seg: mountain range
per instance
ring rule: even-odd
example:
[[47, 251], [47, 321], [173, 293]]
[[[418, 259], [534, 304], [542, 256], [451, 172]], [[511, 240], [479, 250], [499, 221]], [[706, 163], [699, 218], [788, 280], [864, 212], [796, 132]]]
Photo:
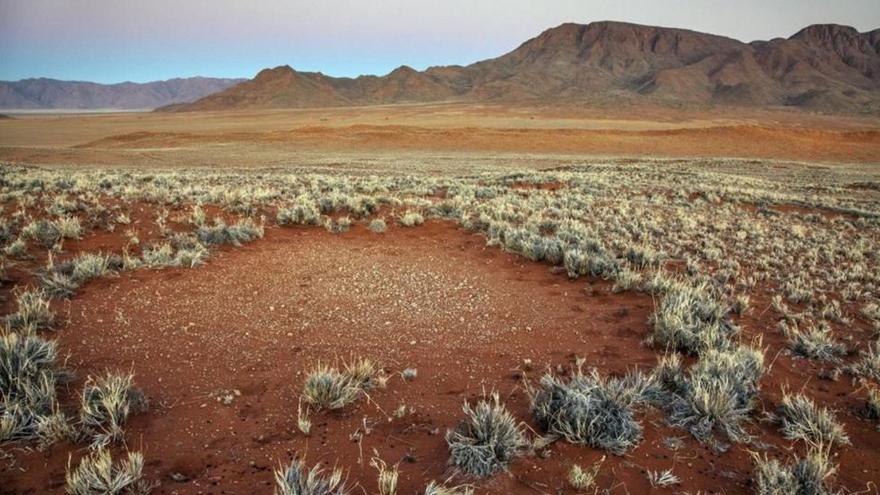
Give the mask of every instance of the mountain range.
[[465, 66], [432, 67], [420, 72], [404, 65], [384, 76], [332, 77], [316, 72], [299, 72], [286, 65], [260, 71], [256, 77], [190, 103], [170, 105], [159, 111], [181, 111], [320, 107], [444, 101], [523, 102], [566, 105], [631, 101], [649, 101], [664, 104], [725, 104], [760, 107], [791, 106], [815, 111], [880, 113], [880, 29], [862, 33], [851, 27], [831, 24], [808, 26], [790, 37], [747, 43], [726, 37], [686, 30], [607, 21], [587, 24], [568, 23], [547, 30], [504, 55]]
[[25, 79], [18, 81], [0, 81], [0, 109], [36, 110], [45, 109], [150, 109], [176, 103], [191, 102], [244, 81], [244, 79], [224, 79], [197, 77], [142, 83], [127, 82], [115, 84], [105, 84], [77, 81], [66, 81], [44, 78]]

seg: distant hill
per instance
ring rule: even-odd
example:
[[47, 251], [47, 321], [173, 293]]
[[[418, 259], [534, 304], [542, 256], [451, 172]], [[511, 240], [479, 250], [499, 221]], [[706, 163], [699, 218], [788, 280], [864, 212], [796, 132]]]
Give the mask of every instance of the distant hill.
[[191, 77], [144, 83], [133, 83], [103, 84], [75, 81], [64, 81], [43, 78], [14, 81], [0, 81], [0, 109], [34, 110], [47, 109], [149, 109], [176, 103], [191, 102], [244, 81], [243, 79], [226, 79]]
[[431, 67], [422, 72], [403, 66], [386, 75], [337, 78], [310, 72], [299, 72], [286, 65], [261, 71], [255, 78], [190, 103], [171, 105], [159, 111], [180, 111], [315, 107], [454, 100], [499, 101], [524, 101], [560, 104], [649, 100], [668, 104], [728, 104], [750, 106], [792, 106], [819, 111], [880, 113], [880, 29], [862, 34], [851, 27], [828, 24], [809, 26], [789, 38], [745, 43], [729, 38], [686, 30], [615, 22], [599, 22], [588, 24], [564, 24], [548, 30], [505, 55], [466, 66]]

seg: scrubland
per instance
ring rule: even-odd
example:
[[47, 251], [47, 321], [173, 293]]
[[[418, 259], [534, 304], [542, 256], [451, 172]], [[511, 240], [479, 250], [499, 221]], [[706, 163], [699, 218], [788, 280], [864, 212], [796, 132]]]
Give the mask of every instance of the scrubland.
[[[465, 173], [436, 174], [436, 163], [393, 163], [371, 168], [285, 167], [258, 169], [76, 169], [4, 164], [0, 173], [3, 332], [0, 347], [2, 485], [16, 492], [341, 494], [348, 493], [678, 493], [874, 493], [880, 474], [880, 174], [873, 165], [834, 165], [764, 160], [559, 159], [553, 168], [508, 170], [483, 158]], [[253, 390], [235, 385], [248, 376]]]

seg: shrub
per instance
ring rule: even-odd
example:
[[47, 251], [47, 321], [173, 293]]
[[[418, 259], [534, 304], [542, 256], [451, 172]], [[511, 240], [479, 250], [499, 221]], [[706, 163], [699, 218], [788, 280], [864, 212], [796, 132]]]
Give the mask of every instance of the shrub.
[[375, 233], [381, 233], [385, 232], [387, 228], [386, 223], [383, 219], [375, 219], [370, 222], [369, 227], [370, 230]]
[[57, 351], [54, 342], [44, 340], [36, 335], [23, 335], [13, 332], [0, 335], [0, 395], [3, 399], [0, 403], [0, 441], [29, 440], [42, 437], [50, 420], [56, 413], [56, 383], [60, 374], [55, 366]]
[[54, 320], [54, 315], [50, 309], [49, 302], [41, 291], [31, 290], [27, 290], [20, 293], [17, 297], [17, 312], [7, 316], [6, 321], [11, 329], [19, 329], [29, 331], [49, 328], [52, 324]]
[[836, 443], [848, 445], [850, 441], [842, 425], [838, 423], [833, 413], [826, 408], [820, 408], [809, 398], [801, 394], [794, 395], [784, 394], [781, 405], [775, 417], [781, 424], [781, 431], [788, 440], [803, 440], [812, 445], [830, 445]]
[[587, 375], [577, 370], [568, 382], [548, 373], [541, 378], [539, 391], [531, 391], [531, 409], [539, 425], [551, 435], [562, 437], [570, 442], [607, 450], [617, 455], [622, 455], [637, 445], [642, 440], [642, 426], [635, 418], [635, 407], [646, 399], [651, 380], [638, 373], [632, 373], [622, 378], [602, 378], [595, 369]]
[[424, 220], [423, 216], [417, 212], [407, 211], [400, 219], [400, 224], [406, 227], [411, 227], [423, 224]]
[[82, 459], [79, 465], [73, 470], [69, 461], [66, 477], [66, 492], [71, 495], [121, 494], [136, 495], [144, 495], [150, 493], [153, 486], [142, 479], [144, 462], [143, 456], [139, 453], [129, 452], [125, 460], [115, 465], [108, 450], [101, 448]]
[[295, 459], [287, 468], [282, 467], [275, 470], [276, 495], [346, 495], [350, 492], [346, 488], [342, 478], [342, 470], [334, 469], [327, 477], [317, 465], [307, 472], [303, 462]]
[[358, 359], [349, 364], [345, 364], [342, 370], [319, 363], [316, 368], [309, 372], [306, 378], [301, 397], [308, 403], [320, 409], [338, 409], [354, 402], [368, 391], [385, 385], [385, 378], [383, 372], [367, 359]]
[[759, 391], [758, 382], [764, 371], [763, 352], [755, 348], [740, 346], [732, 350], [726, 351], [708, 350], [685, 374], [681, 368], [680, 359], [675, 355], [663, 359], [655, 372], [658, 380], [669, 394], [665, 401], [671, 425], [686, 429], [701, 442], [714, 444], [717, 449], [723, 447], [714, 440], [713, 432], [720, 429], [731, 441], [746, 442], [751, 438], [742, 426], [748, 420]]
[[804, 331], [800, 331], [796, 325], [792, 326], [784, 325], [783, 327], [788, 338], [788, 347], [796, 354], [804, 358], [822, 360], [834, 362], [839, 362], [841, 356], [847, 353], [846, 346], [834, 340], [831, 328], [827, 323], [822, 322], [816, 326], [810, 326]]
[[97, 378], [89, 377], [84, 387], [81, 400], [80, 420], [84, 433], [92, 437], [92, 447], [101, 447], [113, 441], [121, 440], [124, 432], [122, 427], [127, 420], [131, 412], [143, 411], [147, 404], [143, 393], [133, 387], [133, 375], [115, 375], [109, 373], [103, 377]]
[[829, 479], [833, 476], [837, 469], [832, 463], [826, 450], [822, 448], [817, 448], [809, 451], [804, 458], [795, 457], [791, 464], [785, 465], [774, 459], [752, 454], [755, 467], [756, 490], [759, 495], [830, 495], [834, 493], [828, 486]]
[[681, 351], [693, 355], [700, 355], [708, 350], [729, 348], [731, 344], [730, 338], [739, 331], [728, 319], [726, 310], [710, 293], [708, 286], [704, 284], [694, 287], [681, 283], [674, 283], [665, 293], [656, 312], [652, 318], [654, 327], [650, 340], [653, 344], [662, 346], [669, 350]]
[[450, 451], [450, 464], [465, 473], [479, 477], [486, 477], [506, 469], [512, 461], [529, 447], [521, 426], [501, 402], [498, 394], [494, 392], [489, 400], [480, 400], [474, 408], [465, 402], [462, 408], [466, 417], [454, 430], [447, 431], [446, 438]]

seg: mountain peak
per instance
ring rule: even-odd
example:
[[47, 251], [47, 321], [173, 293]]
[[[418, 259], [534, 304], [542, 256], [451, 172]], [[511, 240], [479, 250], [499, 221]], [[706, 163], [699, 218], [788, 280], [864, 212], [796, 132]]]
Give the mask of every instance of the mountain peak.
[[298, 73], [289, 65], [282, 65], [272, 68], [267, 68], [262, 70], [255, 76], [254, 80], [263, 81], [291, 76]]
[[419, 72], [407, 65], [401, 65], [389, 73], [387, 77], [396, 77], [413, 75]]
[[845, 37], [859, 37], [860, 35], [857, 29], [851, 26], [836, 24], [813, 24], [804, 28], [792, 35], [790, 39], [798, 39], [803, 41], [812, 40], [821, 40], [844, 36]]
[[250, 82], [213, 95], [179, 110], [308, 107], [458, 100], [483, 101], [543, 101], [563, 104], [640, 99], [677, 104], [791, 105], [824, 110], [851, 111], [880, 111], [880, 56], [874, 46], [880, 46], [880, 33], [859, 34], [852, 27], [832, 25], [808, 26], [790, 39], [748, 44], [726, 37], [689, 30], [601, 20], [587, 24], [565, 23], [546, 30], [505, 55], [464, 66], [432, 67], [423, 72], [404, 65], [383, 76], [336, 78], [316, 73], [299, 73], [287, 66], [264, 70]]

